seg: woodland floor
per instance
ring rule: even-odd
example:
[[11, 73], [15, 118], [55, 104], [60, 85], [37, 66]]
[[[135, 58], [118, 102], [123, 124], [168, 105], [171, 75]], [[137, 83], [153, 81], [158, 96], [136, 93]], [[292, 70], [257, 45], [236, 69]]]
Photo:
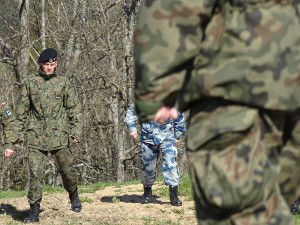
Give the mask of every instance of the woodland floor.
[[[153, 187], [153, 191], [154, 199], [153, 203], [145, 205], [141, 204], [142, 188], [141, 184], [129, 185], [118, 187], [107, 187], [103, 190], [99, 190], [94, 193], [81, 193], [80, 197], [83, 203], [83, 208], [80, 213], [76, 213], [70, 210], [70, 205], [67, 193], [44, 194], [41, 206], [42, 211], [40, 215], [40, 224], [50, 225], [55, 224], [66, 224], [103, 225], [107, 224], [116, 225], [161, 225], [165, 224], [180, 225], [197, 225], [195, 215], [194, 202], [186, 200], [184, 197], [180, 197], [183, 202], [183, 207], [175, 207], [170, 205], [168, 197], [163, 197], [155, 195], [155, 190], [162, 187], [162, 183], [156, 183]], [[18, 198], [0, 199], [0, 224], [22, 224], [24, 219], [28, 213], [29, 206], [26, 197]]]

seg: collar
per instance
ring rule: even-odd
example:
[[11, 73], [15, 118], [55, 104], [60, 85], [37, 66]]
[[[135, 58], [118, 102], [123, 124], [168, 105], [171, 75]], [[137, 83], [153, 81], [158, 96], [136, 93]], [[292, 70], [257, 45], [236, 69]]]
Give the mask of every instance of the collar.
[[45, 74], [42, 70], [39, 70], [38, 73], [39, 76], [41, 77], [45, 80], [50, 80], [52, 78], [57, 76], [57, 75], [55, 70], [54, 73], [49, 75]]

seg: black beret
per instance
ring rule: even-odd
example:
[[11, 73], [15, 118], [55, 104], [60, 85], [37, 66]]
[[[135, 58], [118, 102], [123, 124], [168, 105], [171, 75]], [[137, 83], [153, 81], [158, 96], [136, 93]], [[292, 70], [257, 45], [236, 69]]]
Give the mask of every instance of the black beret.
[[38, 59], [38, 61], [39, 63], [52, 62], [57, 60], [57, 57], [58, 55], [56, 50], [52, 48], [48, 48], [44, 50], [43, 50], [40, 55]]

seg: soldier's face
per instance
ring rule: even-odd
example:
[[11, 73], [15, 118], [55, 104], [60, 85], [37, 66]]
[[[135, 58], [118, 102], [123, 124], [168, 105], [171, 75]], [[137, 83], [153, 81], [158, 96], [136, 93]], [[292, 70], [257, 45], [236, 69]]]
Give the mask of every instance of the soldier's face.
[[55, 70], [57, 66], [57, 61], [53, 61], [53, 62], [40, 63], [40, 66], [43, 72], [47, 75], [53, 74], [53, 73]]

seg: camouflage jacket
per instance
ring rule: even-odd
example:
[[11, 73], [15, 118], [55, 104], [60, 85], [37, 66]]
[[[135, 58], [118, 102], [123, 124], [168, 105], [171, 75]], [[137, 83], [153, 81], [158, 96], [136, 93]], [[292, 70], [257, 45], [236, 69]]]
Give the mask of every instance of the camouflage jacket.
[[14, 122], [13, 122], [15, 118], [14, 115], [12, 108], [7, 104], [6, 103], [2, 103], [0, 106], [0, 121], [2, 125], [4, 138], [6, 147], [7, 148], [13, 149], [13, 145], [16, 143], [19, 138], [19, 137], [15, 131], [14, 133]]
[[16, 115], [16, 121], [21, 123], [21, 126], [16, 126], [19, 132], [25, 132], [25, 139], [27, 146], [40, 149], [41, 150], [53, 150], [62, 148], [68, 146], [69, 136], [70, 135], [74, 136], [79, 142], [82, 131], [82, 107], [77, 95], [67, 78], [60, 76], [55, 73], [48, 76], [40, 71], [36, 74], [27, 78], [22, 86], [21, 94], [17, 104]]
[[[158, 145], [162, 143], [166, 138], [171, 139], [179, 139], [184, 133], [186, 129], [184, 115], [183, 113], [179, 113], [178, 118], [174, 120], [170, 118], [165, 123], [161, 125], [152, 121], [141, 123], [140, 128], [141, 126], [141, 133], [140, 138], [141, 142]], [[125, 122], [130, 132], [138, 131], [137, 130], [137, 116], [133, 104], [132, 106], [131, 104], [126, 113]]]
[[165, 0], [163, 1], [143, 1], [140, 10], [139, 17], [135, 32], [135, 60], [136, 82], [135, 87], [136, 109], [142, 121], [151, 120], [158, 109], [163, 104], [177, 107], [180, 111], [184, 111], [201, 99], [209, 97], [217, 97], [238, 104], [248, 105], [275, 110], [290, 111], [299, 109], [300, 103], [300, 47], [300, 14], [300, 0], [196, 0], [192, 1], [180, 0]]

